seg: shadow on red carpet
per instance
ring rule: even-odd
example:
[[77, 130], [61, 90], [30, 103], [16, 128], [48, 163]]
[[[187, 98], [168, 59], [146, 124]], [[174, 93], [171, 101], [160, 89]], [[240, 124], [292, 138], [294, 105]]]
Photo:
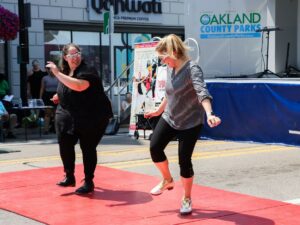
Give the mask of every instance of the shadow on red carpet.
[[300, 207], [282, 202], [259, 198], [197, 185], [193, 188], [193, 214], [185, 217], [179, 215], [180, 200], [182, 195], [182, 188], [180, 183], [176, 183], [174, 190], [166, 192], [159, 196], [151, 196], [148, 191], [160, 180], [155, 177], [98, 166], [95, 175], [95, 193], [79, 196], [73, 192], [81, 185], [80, 181], [83, 177], [82, 170], [82, 165], [76, 167], [77, 187], [62, 188], [54, 184], [62, 177], [62, 168], [60, 167], [5, 173], [0, 174], [0, 208], [5, 209], [47, 224], [64, 225], [68, 224], [77, 225], [107, 224], [116, 225], [168, 225], [172, 224], [235, 225], [300, 225]]

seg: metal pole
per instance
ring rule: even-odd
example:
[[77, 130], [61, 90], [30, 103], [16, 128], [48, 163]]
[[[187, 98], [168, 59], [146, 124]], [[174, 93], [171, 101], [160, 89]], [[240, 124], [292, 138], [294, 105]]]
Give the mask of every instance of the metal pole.
[[18, 0], [18, 7], [20, 24], [19, 37], [20, 60], [20, 93], [23, 105], [27, 105], [27, 67], [29, 55], [28, 46], [28, 30], [25, 23], [25, 16], [26, 16], [24, 12], [24, 0]]
[[[110, 60], [111, 84], [113, 84], [114, 80], [114, 49], [112, 41], [112, 37], [114, 30], [113, 28], [114, 24], [113, 20], [114, 18], [114, 5], [112, 4], [110, 4], [109, 19], [109, 38], [110, 56]], [[110, 92], [110, 96], [112, 102], [113, 100], [113, 87]]]
[[266, 34], [267, 43], [267, 47], [266, 60], [266, 65], [265, 72], [268, 72], [269, 71], [268, 67], [269, 55], [269, 39], [270, 31], [268, 31], [266, 32], [267, 36]]
[[117, 103], [118, 106], [117, 107], [118, 119], [117, 117], [118, 122], [120, 122], [121, 110], [121, 103], [120, 88], [120, 79], [118, 79], [118, 85], [117, 90], [118, 94], [117, 98], [118, 96]]

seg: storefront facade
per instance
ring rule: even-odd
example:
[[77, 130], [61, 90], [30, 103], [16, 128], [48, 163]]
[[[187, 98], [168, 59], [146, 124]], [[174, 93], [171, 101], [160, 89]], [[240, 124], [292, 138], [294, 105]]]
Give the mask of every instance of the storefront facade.
[[[31, 4], [31, 27], [28, 28], [29, 34], [29, 55], [30, 59], [26, 69], [30, 70], [32, 60], [39, 59], [42, 69], [48, 60], [57, 61], [63, 46], [68, 43], [73, 42], [77, 44], [82, 48], [82, 52], [85, 59], [89, 64], [95, 66], [103, 80], [103, 84], [107, 87], [111, 84], [110, 67], [110, 54], [109, 35], [103, 33], [103, 13], [109, 9], [109, 0], [67, 0], [63, 1], [51, 0], [28, 0], [23, 2]], [[111, 37], [111, 42], [113, 47], [114, 69], [113, 67], [115, 78], [132, 60], [134, 43], [149, 41], [154, 37], [172, 33], [184, 36], [184, 0], [145, 0], [141, 1], [119, 0], [115, 0], [115, 21], [114, 32]], [[19, 42], [18, 38], [12, 41], [0, 43], [0, 70], [7, 73], [11, 87], [12, 93], [17, 96], [20, 96], [20, 70], [17, 58], [17, 48]], [[0, 5], [13, 12], [17, 13], [18, 9], [18, 0], [0, 0]], [[131, 75], [129, 70], [126, 79], [129, 79]]]
[[[197, 1], [191, 0], [115, 0], [115, 24], [111, 42], [113, 47], [113, 73], [116, 77], [133, 59], [133, 47], [134, 43], [147, 41], [156, 36], [163, 36], [170, 33], [174, 33], [186, 38], [190, 37], [195, 39], [199, 42], [200, 50], [200, 64], [204, 71], [207, 78], [213, 78], [219, 76], [237, 76], [256, 73], [263, 70], [265, 66], [266, 40], [262, 33], [258, 36], [237, 38], [200, 38], [201, 28], [206, 18], [200, 16], [207, 14], [224, 15], [235, 12], [239, 15], [244, 15], [250, 24], [252, 15], [254, 23], [259, 13], [259, 24], [261, 29], [265, 26], [272, 27], [278, 27], [282, 30], [270, 33], [269, 61], [269, 69], [277, 73], [284, 72], [286, 64], [300, 68], [300, 52], [299, 17], [300, 13], [299, 0], [262, 0], [248, 1], [226, 0], [219, 4], [217, 0], [212, 1], [206, 0]], [[29, 55], [30, 59], [27, 67], [29, 71], [33, 59], [38, 59], [43, 67], [47, 59], [56, 61], [63, 45], [71, 41], [80, 45], [86, 61], [97, 68], [106, 88], [111, 84], [110, 67], [110, 54], [109, 35], [103, 33], [104, 26], [103, 13], [109, 9], [109, 0], [23, 0], [31, 5], [31, 27], [29, 27]], [[17, 47], [19, 43], [18, 38], [9, 42], [0, 42], [0, 70], [6, 74], [9, 80], [12, 91], [16, 96], [20, 96], [20, 70], [17, 58]], [[0, 5], [13, 12], [18, 13], [18, 0], [0, 0]], [[289, 42], [290, 46], [287, 62], [287, 46]], [[132, 71], [128, 71], [127, 77], [131, 76]], [[242, 23], [239, 19], [236, 23]], [[218, 25], [216, 20], [214, 25]]]

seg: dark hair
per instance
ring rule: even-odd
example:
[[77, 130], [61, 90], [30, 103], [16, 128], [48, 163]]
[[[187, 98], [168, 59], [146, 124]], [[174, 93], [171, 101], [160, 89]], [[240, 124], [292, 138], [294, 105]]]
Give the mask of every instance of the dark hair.
[[67, 55], [70, 48], [72, 47], [76, 48], [80, 53], [80, 49], [79, 46], [73, 43], [68, 43], [70, 44], [65, 45], [62, 50], [62, 53], [59, 65], [61, 69], [61, 72], [65, 74], [69, 74], [70, 72], [70, 68], [67, 61], [64, 58], [65, 55]]
[[35, 58], [32, 62], [32, 66], [35, 66], [33, 65], [37, 63], [38, 65], [39, 63], [40, 62], [36, 59]]

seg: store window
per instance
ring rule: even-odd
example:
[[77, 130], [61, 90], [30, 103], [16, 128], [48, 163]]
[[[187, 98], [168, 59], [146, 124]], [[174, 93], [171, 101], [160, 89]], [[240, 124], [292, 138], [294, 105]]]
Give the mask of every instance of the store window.
[[[98, 32], [78, 31], [56, 30], [45, 30], [45, 61], [51, 60], [58, 64], [61, 54], [62, 47], [66, 44], [72, 42], [79, 45], [82, 50], [83, 57], [88, 64], [95, 67], [98, 71], [102, 79], [105, 90], [111, 85], [110, 64], [110, 50], [109, 35]], [[114, 33], [112, 36], [111, 42], [114, 47], [113, 49], [114, 53], [114, 79], [122, 73], [122, 71], [133, 61], [134, 45], [136, 43], [151, 41], [151, 34], [127, 33]], [[122, 94], [130, 90], [132, 85], [126, 85], [133, 75], [133, 67], [131, 67], [121, 79], [121, 86], [124, 87]]]
[[84, 60], [90, 65], [94, 66], [100, 73], [100, 34], [96, 32], [89, 32], [71, 31], [67, 31], [45, 30], [45, 61], [49, 60], [58, 63], [61, 56], [61, 52], [64, 45], [72, 42], [80, 46], [83, 56]]
[[93, 66], [95, 67], [98, 72], [99, 76], [101, 74], [100, 71], [100, 33], [96, 32], [89, 32], [73, 31], [72, 34], [72, 42], [80, 46], [82, 53], [83, 58], [88, 65]]
[[69, 31], [62, 31], [50, 30], [46, 30], [45, 33], [44, 37], [45, 39], [45, 61], [54, 61], [57, 65], [59, 61], [61, 56], [61, 51], [64, 45], [71, 42], [71, 32]]
[[[109, 87], [111, 82], [110, 67], [110, 49], [109, 36], [110, 35], [101, 33], [101, 53], [102, 75], [103, 83], [105, 87]], [[121, 38], [121, 34], [119, 33], [114, 33], [112, 36], [111, 43], [114, 47], [114, 58], [116, 58], [115, 51], [116, 48], [122, 46]], [[119, 63], [116, 62], [116, 59], [115, 62], [114, 69], [115, 67], [114, 79], [116, 78], [119, 70], [117, 69]], [[118, 59], [121, 56], [117, 56]]]
[[[151, 34], [119, 33], [114, 33], [112, 36], [112, 43], [114, 47], [114, 71], [115, 69], [114, 79], [116, 79], [126, 68], [132, 61], [134, 57], [133, 58], [134, 43], [146, 42], [151, 39]], [[104, 86], [108, 87], [111, 82], [110, 71], [109, 67], [110, 61], [109, 35], [101, 33], [101, 46], [102, 44], [101, 52], [101, 56], [103, 80]], [[131, 85], [126, 85], [131, 78], [133, 73], [133, 66], [122, 76], [121, 80], [121, 88], [123, 91], [121, 94], [131, 90]]]

